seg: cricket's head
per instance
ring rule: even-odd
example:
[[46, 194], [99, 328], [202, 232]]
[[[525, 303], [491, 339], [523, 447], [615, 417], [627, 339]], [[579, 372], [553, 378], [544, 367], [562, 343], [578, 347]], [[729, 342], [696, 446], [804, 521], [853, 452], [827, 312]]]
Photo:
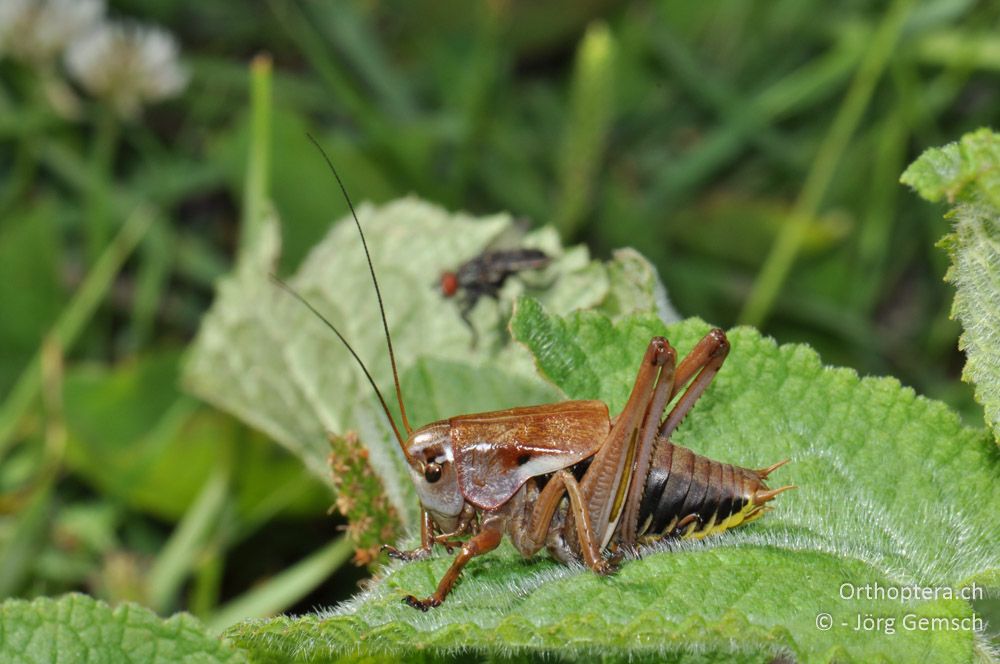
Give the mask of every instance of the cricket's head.
[[451, 428], [447, 421], [441, 421], [424, 426], [411, 434], [406, 442], [405, 451], [410, 468], [410, 472], [419, 498], [424, 508], [433, 515], [439, 524], [457, 518], [464, 507], [465, 500], [459, 488], [454, 462], [454, 455], [450, 432]]

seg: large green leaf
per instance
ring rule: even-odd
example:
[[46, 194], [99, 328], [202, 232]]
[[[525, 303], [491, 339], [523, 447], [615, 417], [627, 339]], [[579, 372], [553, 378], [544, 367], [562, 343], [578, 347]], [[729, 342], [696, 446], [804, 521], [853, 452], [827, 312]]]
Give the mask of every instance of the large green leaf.
[[1000, 441], [1000, 136], [986, 128], [964, 136], [959, 142], [926, 151], [902, 176], [902, 182], [911, 186], [923, 197], [934, 202], [944, 199], [955, 206], [950, 215], [954, 222], [953, 233], [944, 237], [940, 245], [947, 249], [953, 264], [945, 278], [956, 286], [953, 314], [965, 328], [959, 343], [968, 356], [963, 378], [975, 384], [976, 399], [984, 406], [986, 420]]
[[[781, 656], [806, 661], [922, 661], [932, 652], [936, 661], [969, 661], [984, 648], [973, 629], [973, 608], [965, 599], [943, 597], [954, 589], [1000, 587], [1000, 483], [1000, 453], [987, 432], [964, 427], [953, 412], [888, 378], [859, 378], [852, 370], [824, 368], [816, 354], [805, 346], [778, 346], [746, 327], [731, 331], [732, 353], [719, 375], [675, 436], [676, 442], [723, 461], [757, 468], [786, 458], [792, 461], [772, 478], [800, 488], [780, 496], [763, 520], [703, 542], [665, 545], [625, 564], [618, 574], [607, 578], [558, 565], [543, 554], [524, 562], [509, 545], [470, 563], [449, 600], [426, 615], [399, 602], [405, 594], [429, 595], [451, 562], [442, 552], [430, 560], [390, 566], [377, 584], [350, 602], [320, 614], [250, 622], [234, 627], [228, 636], [258, 657], [316, 662], [347, 653], [433, 654], [539, 654], [678, 661], [770, 661]], [[573, 398], [600, 398], [620, 408], [650, 336], [664, 333], [683, 355], [710, 327], [694, 319], [665, 328], [653, 315], [637, 315], [613, 321], [596, 312], [578, 312], [564, 318], [548, 314], [538, 302], [522, 300], [512, 322], [513, 335], [531, 349], [543, 374]], [[851, 598], [843, 584], [874, 594], [875, 588], [937, 588], [938, 599]], [[894, 620], [893, 630], [854, 630], [855, 621], [868, 615]], [[919, 618], [945, 618], [952, 629], [910, 629]], [[833, 620], [829, 630], [817, 628], [827, 613]]]
[[[235, 439], [239, 426], [232, 419], [179, 392], [180, 355], [169, 351], [146, 355], [111, 369], [96, 365], [80, 365], [68, 371], [63, 390], [68, 438], [67, 466], [106, 493], [133, 507], [173, 521], [185, 513], [226, 451], [226, 442]], [[235, 461], [237, 501], [241, 514], [249, 513], [266, 498], [297, 485], [302, 488], [299, 496], [289, 507], [299, 513], [313, 514], [322, 511], [327, 496], [321, 482], [302, 483], [300, 463], [259, 436], [243, 436], [245, 443]]]
[[[411, 198], [378, 207], [363, 205], [358, 210], [379, 279], [406, 394], [412, 402], [414, 425], [462, 412], [558, 400], [561, 393], [536, 375], [528, 352], [510, 341], [506, 326], [515, 297], [528, 291], [559, 313], [595, 306], [617, 317], [641, 309], [674, 318], [654, 269], [634, 251], [620, 251], [609, 264], [590, 260], [585, 247], [561, 248], [554, 230], [544, 229], [524, 235], [506, 214], [482, 218], [454, 214]], [[305, 308], [267, 279], [279, 255], [278, 223], [270, 219], [259, 243], [245, 256], [235, 272], [220, 283], [217, 301], [204, 321], [187, 366], [186, 383], [196, 394], [264, 431], [298, 455], [313, 473], [327, 479], [328, 432], [358, 431], [397, 511], [410, 526], [417, 522], [416, 500], [396, 444], [376, 409], [371, 390], [357, 366], [333, 334]], [[314, 248], [290, 282], [346, 335], [390, 402], [395, 402], [378, 309], [359, 237], [352, 221], [344, 219]], [[437, 285], [442, 273], [492, 247], [538, 246], [556, 258], [546, 270], [507, 281], [498, 300], [483, 297], [470, 316], [479, 333], [476, 347], [454, 301], [443, 299]]]
[[113, 609], [105, 603], [83, 595], [71, 594], [57, 599], [40, 598], [33, 601], [9, 600], [0, 605], [0, 661], [45, 664], [53, 662], [107, 662], [164, 663], [185, 662], [201, 664], [247, 661], [244, 655], [217, 638], [209, 635], [198, 620], [188, 614], [179, 614], [167, 619], [160, 618], [148, 609], [132, 604], [122, 604]]

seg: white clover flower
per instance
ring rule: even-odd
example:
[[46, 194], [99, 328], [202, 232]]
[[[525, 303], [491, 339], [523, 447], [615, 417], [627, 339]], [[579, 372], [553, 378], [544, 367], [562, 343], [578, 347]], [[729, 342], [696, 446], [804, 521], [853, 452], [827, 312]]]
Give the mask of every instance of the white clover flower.
[[179, 47], [171, 34], [157, 27], [128, 23], [107, 22], [71, 44], [65, 58], [68, 72], [88, 93], [107, 102], [122, 116], [129, 118], [136, 116], [144, 104], [177, 95], [187, 86], [188, 75], [178, 62]]
[[104, 0], [0, 0], [0, 53], [34, 64], [49, 64], [77, 37], [91, 29], [103, 16], [105, 9]]

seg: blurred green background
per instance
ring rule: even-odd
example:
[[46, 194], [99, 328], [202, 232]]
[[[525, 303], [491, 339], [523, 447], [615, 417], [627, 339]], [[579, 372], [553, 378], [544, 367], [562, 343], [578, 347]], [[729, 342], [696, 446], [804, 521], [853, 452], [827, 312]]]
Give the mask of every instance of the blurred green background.
[[[585, 242], [599, 256], [633, 245], [656, 264], [676, 309], [720, 325], [755, 324], [780, 341], [811, 343], [828, 363], [853, 367], [863, 374], [892, 374], [925, 395], [944, 400], [978, 426], [982, 415], [960, 377], [959, 328], [949, 317], [952, 289], [942, 282], [948, 256], [934, 244], [948, 229], [941, 212], [898, 185], [899, 174], [923, 150], [995, 121], [1000, 103], [1000, 5], [960, 0], [825, 3], [818, 0], [671, 2], [493, 0], [489, 2], [255, 0], [246, 2], [119, 0], [107, 7], [108, 17], [157, 25], [175, 35], [188, 79], [182, 92], [129, 115], [69, 70], [63, 54], [28, 57], [0, 38], [0, 594], [26, 597], [80, 589], [111, 601], [136, 599], [162, 612], [189, 609], [218, 629], [247, 616], [326, 605], [351, 595], [365, 572], [345, 563], [351, 552], [335, 537], [343, 523], [326, 514], [332, 496], [280, 447], [180, 391], [180, 360], [212, 300], [214, 281], [229, 270], [238, 239], [253, 119], [270, 125], [270, 191], [283, 223], [283, 271], [290, 271], [346, 207], [305, 133], [312, 132], [329, 151], [355, 200], [385, 201], [410, 193], [447, 207], [482, 214], [506, 210], [534, 225], [555, 224], [566, 242]], [[273, 104], [253, 116], [250, 61], [265, 53], [257, 62], [259, 95], [270, 84]], [[161, 61], [152, 56], [144, 80], [155, 80]]]

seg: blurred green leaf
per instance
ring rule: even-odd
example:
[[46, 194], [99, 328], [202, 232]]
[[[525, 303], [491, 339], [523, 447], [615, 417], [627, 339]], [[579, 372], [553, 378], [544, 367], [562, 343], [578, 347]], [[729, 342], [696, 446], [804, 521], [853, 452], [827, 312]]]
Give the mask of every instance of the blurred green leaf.
[[871, 100], [877, 86], [901, 37], [915, 0], [895, 0], [881, 18], [873, 37], [865, 46], [865, 54], [813, 160], [788, 221], [782, 228], [760, 270], [740, 316], [741, 322], [759, 326], [766, 319], [795, 261], [812, 220], [820, 210], [835, 174]]
[[98, 570], [104, 556], [111, 554], [119, 544], [116, 531], [121, 521], [121, 511], [108, 502], [95, 500], [60, 505], [58, 510], [50, 516], [50, 532], [46, 548], [36, 556], [34, 574], [46, 582], [45, 593], [61, 592], [78, 587], [92, 578]]
[[1000, 40], [992, 31], [981, 31], [978, 26], [965, 29], [941, 29], [926, 35], [915, 45], [917, 57], [923, 62], [940, 66], [968, 67], [978, 69], [995, 71], [1000, 70]]
[[[222, 415], [199, 406], [196, 401], [178, 392], [180, 353], [171, 351], [146, 355], [114, 369], [85, 365], [69, 371], [64, 384], [65, 417], [69, 435], [67, 465], [107, 494], [136, 509], [176, 521], [184, 513], [220, 460], [225, 441], [233, 441], [240, 435], [236, 423]], [[299, 464], [271, 447], [263, 438], [253, 436], [241, 441], [241, 453], [236, 461], [235, 493], [240, 513], [247, 514], [273, 494], [289, 484], [302, 487], [301, 495], [287, 507], [294, 513], [316, 513], [324, 508], [324, 498], [320, 483], [303, 483]]]
[[[319, 662], [349, 653], [401, 658], [418, 652], [433, 655], [594, 658], [631, 661], [918, 661], [930, 652], [945, 661], [968, 661], [985, 653], [970, 626], [974, 609], [962, 599], [843, 598], [842, 584], [955, 588], [1000, 586], [1000, 555], [992, 535], [1000, 529], [1000, 454], [985, 430], [965, 428], [945, 406], [918, 396], [891, 378], [859, 378], [854, 371], [823, 367], [816, 353], [801, 345], [778, 346], [747, 327], [731, 331], [732, 355], [674, 438], [677, 443], [724, 461], [756, 468], [789, 457], [780, 479], [796, 483], [800, 490], [781, 495], [770, 514], [753, 525], [695, 543], [672, 543], [654, 547], [609, 578], [557, 564], [544, 554], [525, 561], [508, 545], [471, 562], [444, 605], [423, 614], [400, 602], [406, 594], [428, 595], [452, 562], [444, 553], [425, 561], [390, 565], [376, 585], [344, 605], [306, 616], [244, 622], [228, 631], [230, 638], [257, 658]], [[648, 312], [614, 321], [589, 310], [562, 317], [550, 315], [534, 300], [521, 299], [512, 323], [513, 334], [533, 351], [541, 371], [570, 397], [604, 399], [615, 413], [632, 384], [642, 353], [652, 335], [665, 333], [682, 357], [710, 327], [697, 319], [666, 327]], [[905, 615], [963, 620], [966, 628], [953, 630], [903, 630], [900, 622]], [[857, 616], [867, 614], [896, 619], [896, 634], [852, 629]], [[817, 616], [826, 611], [835, 621], [827, 632], [816, 627]]]
[[[670, 223], [673, 238], [681, 248], [703, 256], [709, 256], [757, 268], [791, 213], [790, 206], [782, 201], [759, 198], [749, 199], [734, 195], [720, 194], [676, 216]], [[831, 250], [845, 239], [853, 229], [852, 220], [841, 211], [831, 211], [810, 220], [803, 238], [801, 252], [804, 257]]]
[[53, 493], [51, 485], [46, 485], [23, 497], [23, 503], [17, 511], [0, 519], [0, 577], [0, 597], [5, 598], [23, 591], [26, 582], [30, 577], [39, 554], [45, 547], [49, 521], [53, 507]]
[[227, 501], [232, 471], [232, 454], [227, 454], [215, 467], [196, 498], [162, 547], [149, 571], [147, 587], [147, 603], [159, 612], [163, 612], [173, 605], [182, 584], [194, 566], [195, 560], [203, 554], [212, 533], [222, 530], [220, 523]]
[[982, 129], [942, 148], [928, 150], [907, 169], [900, 180], [934, 203], [943, 199], [956, 207], [949, 216], [954, 220], [953, 233], [944, 237], [940, 245], [947, 249], [953, 264], [945, 278], [957, 287], [952, 314], [965, 328], [959, 344], [968, 357], [962, 378], [976, 385], [976, 399], [984, 406], [986, 421], [1000, 441], [1000, 136], [987, 129]]
[[339, 537], [282, 572], [221, 607], [211, 618], [210, 627], [213, 631], [220, 631], [249, 616], [260, 617], [280, 612], [315, 589], [349, 558], [353, 547], [346, 537]]
[[340, 3], [336, 5], [316, 4], [307, 6], [309, 13], [318, 30], [325, 35], [334, 48], [342, 53], [348, 63], [366, 83], [380, 100], [378, 106], [389, 117], [399, 119], [411, 118], [415, 111], [411, 82], [400, 70], [393, 68], [379, 39], [374, 17], [366, 15], [362, 6], [353, 6], [349, 3]]
[[[45, 343], [61, 354], [73, 346], [77, 338], [107, 293], [124, 262], [147, 231], [153, 220], [155, 213], [148, 208], [138, 207], [127, 219], [117, 234], [88, 273], [66, 307], [62, 310], [53, 326]], [[13, 440], [22, 419], [34, 404], [42, 387], [43, 346], [40, 339], [39, 347], [29, 364], [23, 370], [14, 387], [0, 405], [0, 456]]]
[[0, 605], [0, 658], [6, 661], [33, 663], [101, 661], [106, 662], [130, 662], [134, 661], [172, 663], [182, 661], [206, 664], [213, 662], [244, 662], [247, 658], [226, 643], [209, 635], [201, 623], [188, 614], [179, 614], [165, 620], [156, 616], [152, 611], [134, 604], [123, 604], [113, 609], [104, 603], [79, 594], [70, 594], [57, 599], [41, 598], [33, 601], [9, 600]]

